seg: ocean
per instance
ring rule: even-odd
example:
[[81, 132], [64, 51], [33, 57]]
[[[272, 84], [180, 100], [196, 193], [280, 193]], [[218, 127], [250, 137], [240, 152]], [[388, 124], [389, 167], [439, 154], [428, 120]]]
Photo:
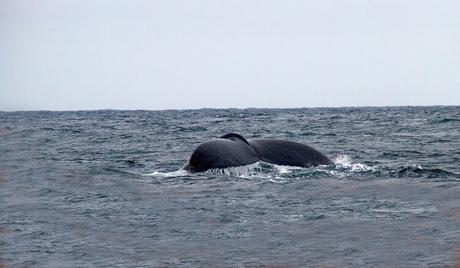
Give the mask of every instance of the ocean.
[[[110, 110], [55, 112], [46, 111], [26, 112], [0, 112], [0, 267], [451, 267], [460, 262], [460, 106], [448, 107], [432, 107], [255, 109], [215, 109], [148, 111], [124, 111]], [[233, 131], [247, 138], [274, 138], [301, 142], [317, 149], [334, 161], [332, 165], [307, 168], [279, 166], [261, 162], [251, 165], [193, 174], [180, 170], [198, 144]]]

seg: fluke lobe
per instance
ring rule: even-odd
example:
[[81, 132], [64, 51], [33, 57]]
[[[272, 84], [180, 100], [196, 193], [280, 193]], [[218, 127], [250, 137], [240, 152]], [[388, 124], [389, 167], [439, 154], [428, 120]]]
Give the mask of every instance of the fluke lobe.
[[188, 162], [183, 169], [193, 172], [202, 172], [209, 169], [233, 167], [251, 164], [260, 160], [274, 164], [292, 166], [307, 167], [332, 164], [332, 161], [320, 152], [311, 147], [297, 142], [272, 139], [259, 139], [247, 140], [238, 134], [232, 133], [228, 133], [216, 139], [204, 142], [197, 147], [192, 154]]

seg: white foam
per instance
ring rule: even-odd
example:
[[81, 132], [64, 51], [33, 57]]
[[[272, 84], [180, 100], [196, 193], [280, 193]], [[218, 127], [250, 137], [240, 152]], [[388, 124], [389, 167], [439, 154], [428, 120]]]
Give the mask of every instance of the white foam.
[[287, 182], [288, 180], [289, 179], [278, 176], [273, 177], [269, 178], [269, 181], [276, 184], [282, 184]]
[[[240, 166], [224, 168], [222, 169], [211, 169], [206, 171], [206, 173], [213, 174], [223, 175], [248, 179], [255, 178], [265, 178], [274, 183], [284, 183], [289, 175], [296, 172], [304, 170], [310, 172], [307, 170], [323, 172], [332, 176], [341, 178], [346, 176], [346, 174], [370, 171], [374, 171], [376, 168], [360, 163], [353, 163], [351, 157], [347, 155], [338, 155], [334, 160], [335, 167], [331, 166], [321, 165], [317, 167], [306, 168], [293, 166], [279, 165], [269, 163], [261, 161], [252, 164]], [[145, 176], [162, 177], [177, 177], [191, 175], [188, 171], [182, 169], [170, 172], [164, 172], [156, 171], [143, 175]]]
[[295, 171], [305, 169], [301, 167], [279, 165], [273, 164], [262, 161], [257, 162], [252, 164], [242, 166], [223, 168], [225, 169], [213, 169], [206, 171], [213, 174], [221, 174], [229, 176], [234, 176], [244, 178], [252, 178], [256, 177], [261, 178], [266, 178], [272, 181], [277, 183], [284, 182], [287, 178], [281, 177]]
[[382, 213], [407, 213], [418, 214], [431, 213], [438, 212], [438, 211], [435, 207], [431, 206], [429, 207], [409, 208], [391, 209], [387, 209], [383, 208], [379, 209], [374, 209], [370, 210], [373, 212]]
[[334, 160], [333, 162], [337, 165], [347, 166], [351, 165], [351, 157], [347, 155], [338, 155]]
[[303, 168], [301, 167], [292, 166], [278, 165], [273, 165], [274, 168], [278, 173], [283, 174], [288, 174], [295, 170], [299, 170]]
[[189, 174], [186, 170], [183, 170], [181, 169], [176, 171], [170, 172], [165, 172], [155, 171], [151, 173], [145, 174], [142, 175], [144, 176], [161, 177], [174, 177], [185, 176]]
[[257, 162], [252, 164], [241, 166], [231, 167], [220, 169], [211, 169], [207, 171], [206, 172], [214, 174], [221, 174], [229, 176], [246, 177], [250, 177], [255, 175], [256, 174], [261, 174], [261, 166], [259, 162]]
[[352, 163], [352, 160], [350, 156], [346, 155], [338, 155], [333, 161], [336, 165], [336, 166], [344, 168], [352, 172], [374, 171], [375, 171], [375, 168], [361, 163]]

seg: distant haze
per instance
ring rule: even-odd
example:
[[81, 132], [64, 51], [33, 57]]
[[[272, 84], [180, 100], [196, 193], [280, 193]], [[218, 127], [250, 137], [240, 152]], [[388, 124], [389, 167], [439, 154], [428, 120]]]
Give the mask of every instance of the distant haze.
[[236, 107], [281, 107], [422, 105], [460, 105], [460, 1], [390, 0], [245, 1], [232, 0], [172, 1], [123, 1], [1, 0], [0, 5], [0, 110], [165, 109]]

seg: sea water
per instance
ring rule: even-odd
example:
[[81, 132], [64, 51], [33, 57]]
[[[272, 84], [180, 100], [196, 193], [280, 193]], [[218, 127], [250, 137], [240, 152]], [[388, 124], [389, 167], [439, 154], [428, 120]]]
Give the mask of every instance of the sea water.
[[[391, 108], [239, 109], [207, 109], [195, 110], [141, 111], [0, 112], [0, 267], [452, 267], [457, 261], [460, 241], [460, 107], [396, 107]], [[308, 168], [279, 166], [261, 162], [246, 166], [191, 174], [181, 169], [198, 144], [229, 132], [236, 132], [247, 138], [273, 138], [301, 142], [317, 149], [333, 160], [335, 164]]]

